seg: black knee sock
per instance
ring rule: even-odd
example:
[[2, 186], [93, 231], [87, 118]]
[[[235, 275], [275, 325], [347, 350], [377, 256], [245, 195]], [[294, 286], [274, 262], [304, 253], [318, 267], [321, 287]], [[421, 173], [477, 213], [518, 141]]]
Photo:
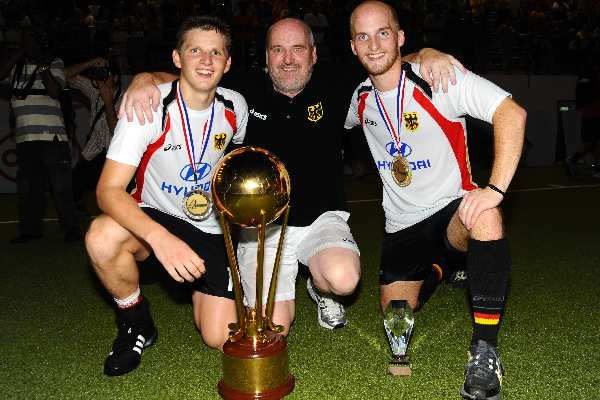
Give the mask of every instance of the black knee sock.
[[468, 279], [471, 296], [471, 302], [474, 318], [472, 344], [481, 339], [497, 346], [497, 338], [509, 280], [511, 265], [510, 251], [507, 239], [488, 241], [480, 241], [472, 239], [469, 242], [469, 248], [467, 257]]

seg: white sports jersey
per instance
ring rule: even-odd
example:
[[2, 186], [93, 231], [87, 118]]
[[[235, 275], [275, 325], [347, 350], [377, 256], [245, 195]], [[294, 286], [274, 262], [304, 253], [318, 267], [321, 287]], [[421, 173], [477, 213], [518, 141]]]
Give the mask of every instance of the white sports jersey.
[[[449, 86], [448, 93], [433, 93], [430, 87], [418, 74], [419, 65], [406, 63], [402, 65], [406, 76], [400, 123], [399, 145], [394, 139], [382, 117], [387, 114], [396, 131], [398, 124], [397, 89], [377, 93], [384, 105], [378, 107], [374, 86], [369, 78], [359, 85], [353, 94], [345, 125], [347, 129], [361, 125], [383, 183], [383, 206], [386, 218], [386, 232], [392, 233], [413, 225], [434, 214], [452, 201], [477, 187], [471, 178], [464, 118], [466, 114], [490, 123], [497, 106], [510, 94], [489, 81], [471, 72], [464, 74], [455, 69], [458, 84]], [[409, 162], [412, 173], [412, 181], [407, 187], [400, 187], [394, 180], [391, 173], [391, 163], [397, 155], [402, 155]]]
[[[214, 116], [212, 106], [200, 112], [187, 107], [187, 111], [193, 139], [183, 133], [188, 132], [187, 123], [184, 130], [185, 110], [176, 91], [172, 90], [172, 83], [159, 85], [161, 93], [161, 103], [157, 112], [153, 113], [153, 122], [140, 125], [137, 120], [129, 122], [124, 118], [119, 120], [107, 154], [108, 159], [138, 167], [136, 174], [136, 188], [132, 195], [141, 206], [149, 206], [185, 220], [208, 233], [221, 233], [221, 227], [215, 213], [203, 221], [193, 221], [186, 216], [182, 208], [183, 199], [185, 194], [198, 188], [210, 193], [210, 186], [215, 166], [230, 141], [238, 144], [242, 142], [246, 131], [248, 112], [246, 101], [238, 92], [218, 87], [214, 102]], [[163, 119], [163, 101], [167, 104], [167, 112]]]

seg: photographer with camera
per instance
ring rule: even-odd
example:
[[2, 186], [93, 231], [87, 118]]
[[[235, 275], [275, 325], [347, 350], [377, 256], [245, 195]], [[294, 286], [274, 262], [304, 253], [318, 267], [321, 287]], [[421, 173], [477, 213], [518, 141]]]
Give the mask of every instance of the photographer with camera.
[[74, 171], [74, 196], [76, 202], [80, 202], [85, 192], [93, 191], [99, 178], [105, 158], [106, 152], [114, 132], [117, 122], [116, 108], [121, 96], [121, 75], [116, 63], [110, 63], [106, 58], [97, 57], [69, 67], [65, 70], [68, 86], [72, 89], [79, 91], [89, 102], [90, 117], [88, 131], [83, 142], [75, 138], [81, 151], [81, 157]]
[[65, 84], [63, 61], [54, 56], [50, 37], [41, 28], [23, 32], [20, 48], [0, 67], [0, 79], [10, 78], [4, 81], [9, 84], [10, 105], [16, 120], [16, 140], [18, 158], [17, 187], [19, 195], [19, 234], [9, 242], [13, 244], [26, 243], [42, 237], [42, 220], [45, 207], [45, 195], [46, 181], [49, 181], [62, 227], [65, 233], [64, 239], [68, 242], [81, 240], [81, 233], [76, 218], [73, 198], [70, 153], [60, 102], [60, 97]]

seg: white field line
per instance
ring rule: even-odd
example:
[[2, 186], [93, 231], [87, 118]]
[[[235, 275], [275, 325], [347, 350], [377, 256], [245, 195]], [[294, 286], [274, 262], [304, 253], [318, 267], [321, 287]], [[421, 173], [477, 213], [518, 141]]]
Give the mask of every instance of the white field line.
[[[557, 185], [551, 184], [546, 187], [525, 188], [512, 190], [508, 193], [527, 192], [550, 191], [589, 188], [599, 188], [600, 184], [572, 185]], [[383, 200], [379, 198], [373, 198], [370, 199], [347, 200], [347, 203], [356, 204], [363, 203], [378, 202]], [[17, 220], [8, 220], [6, 221], [0, 221], [0, 225], [7, 224], [14, 224], [20, 222]], [[56, 218], [44, 218], [43, 221], [46, 222], [56, 222], [59, 220]], [[96, 216], [90, 216], [93, 218]]]

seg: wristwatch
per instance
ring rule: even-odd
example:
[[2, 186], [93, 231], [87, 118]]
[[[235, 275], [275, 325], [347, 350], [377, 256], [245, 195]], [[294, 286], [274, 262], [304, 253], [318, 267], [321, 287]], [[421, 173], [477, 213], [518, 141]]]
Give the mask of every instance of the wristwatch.
[[47, 65], [39, 67], [38, 72], [40, 72], [40, 73], [45, 71], [49, 69], [50, 69], [50, 65]]

